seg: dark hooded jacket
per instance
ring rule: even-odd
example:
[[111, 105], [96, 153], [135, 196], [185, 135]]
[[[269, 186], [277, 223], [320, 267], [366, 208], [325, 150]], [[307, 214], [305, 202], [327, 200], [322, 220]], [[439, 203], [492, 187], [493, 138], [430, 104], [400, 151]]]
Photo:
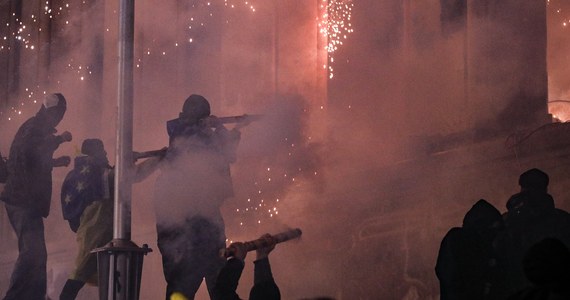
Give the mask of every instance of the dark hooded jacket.
[[11, 146], [7, 165], [8, 169], [8, 178], [3, 192], [0, 199], [8, 204], [26, 209], [39, 216], [46, 217], [49, 215], [52, 191], [52, 182], [53, 154], [61, 142], [61, 138], [55, 135], [56, 129], [52, 126], [48, 120], [44, 109], [42, 108], [35, 116], [29, 119], [21, 125], [15, 136]]
[[442, 240], [435, 269], [438, 278], [440, 282], [440, 292], [442, 300], [464, 300], [501, 299], [501, 281], [503, 280], [500, 256], [492, 244], [497, 233], [502, 227], [502, 219], [498, 210], [485, 200], [479, 200], [466, 214], [463, 221], [463, 228], [456, 227], [451, 229]]

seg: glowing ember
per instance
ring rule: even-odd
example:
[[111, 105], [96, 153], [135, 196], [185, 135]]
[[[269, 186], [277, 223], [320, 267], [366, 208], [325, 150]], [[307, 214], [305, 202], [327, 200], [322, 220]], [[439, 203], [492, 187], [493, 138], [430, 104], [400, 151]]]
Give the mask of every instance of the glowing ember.
[[[5, 27], [12, 28], [9, 33], [0, 37], [0, 54], [8, 52], [12, 50], [11, 43], [16, 42], [22, 45], [22, 49], [33, 51], [38, 50], [38, 46], [33, 44], [33, 39], [37, 39], [37, 33], [45, 30], [37, 25], [28, 26], [13, 13], [9, 21], [5, 23]], [[256, 11], [255, 7], [250, 1], [216, 0], [217, 1], [203, 2], [199, 1], [192, 5], [193, 10], [197, 15], [190, 18], [188, 28], [190, 31], [187, 40], [189, 45], [195, 42], [192, 30], [198, 30], [208, 25], [208, 18], [214, 17], [214, 13], [212, 13], [212, 3], [217, 2], [228, 8], [235, 8], [242, 7], [252, 12]], [[69, 3], [66, 3], [62, 6], [52, 7], [53, 3], [50, 0], [43, 2], [43, 14], [47, 16], [51, 19], [62, 19], [63, 24], [69, 25], [73, 23], [70, 18], [74, 12]], [[75, 63], [72, 57], [66, 68], [76, 75], [77, 80], [82, 81], [87, 81], [92, 74], [91, 67]], [[38, 92], [46, 87], [37, 86], [33, 89], [37, 92], [35, 96], [30, 87], [25, 89], [27, 95], [21, 97], [26, 98], [35, 103], [43, 96]], [[0, 119], [5, 119], [11, 121], [17, 116], [23, 115], [23, 111], [12, 107], [9, 113], [1, 112]], [[148, 56], [156, 54], [166, 57], [170, 49], [152, 49], [148, 48], [144, 53]], [[38, 23], [38, 16], [33, 14], [22, 18], [33, 23]], [[136, 68], [141, 68], [143, 64], [140, 58], [137, 58]], [[173, 41], [174, 48], [182, 44], [178, 41]], [[110, 28], [105, 28], [105, 32], [110, 32]], [[80, 10], [80, 7], [74, 6], [75, 10]], [[23, 101], [20, 106], [26, 106]], [[87, 2], [82, 1], [82, 6]], [[57, 85], [63, 84], [58, 81]]]

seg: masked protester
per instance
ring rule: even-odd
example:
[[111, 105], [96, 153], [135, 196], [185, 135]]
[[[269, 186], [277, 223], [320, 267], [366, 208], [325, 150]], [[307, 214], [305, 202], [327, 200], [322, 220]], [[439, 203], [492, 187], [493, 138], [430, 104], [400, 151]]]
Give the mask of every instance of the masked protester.
[[440, 283], [441, 300], [465, 300], [504, 299], [505, 293], [503, 285], [505, 280], [502, 252], [493, 245], [497, 236], [504, 228], [500, 212], [492, 205], [481, 198], [467, 213], [464, 218], [462, 227], [456, 227], [449, 230], [441, 243], [435, 270]]
[[[114, 169], [110, 166], [103, 143], [100, 139], [85, 139], [80, 150], [82, 154], [74, 159], [74, 168], [67, 175], [63, 183], [61, 193], [61, 200], [64, 219], [68, 221], [71, 229], [77, 233], [78, 252], [75, 263], [76, 267], [65, 284], [60, 296], [60, 300], [74, 300], [83, 286], [87, 283], [97, 286], [97, 257], [90, 251], [96, 248], [102, 247], [112, 240], [113, 236], [114, 180]], [[135, 182], [141, 181], [149, 175], [156, 169], [161, 158], [155, 156], [135, 166]]]
[[43, 218], [49, 216], [52, 191], [52, 167], [67, 166], [70, 162], [70, 157], [64, 155], [53, 160], [53, 155], [61, 143], [71, 141], [72, 135], [66, 131], [57, 136], [55, 127], [60, 123], [66, 111], [66, 100], [62, 94], [51, 94], [46, 96], [37, 114], [23, 123], [17, 132], [11, 145], [8, 162], [8, 178], [3, 192], [0, 198], [4, 201], [8, 217], [18, 239], [19, 254], [13, 270], [8, 290], [5, 296], [5, 300], [19, 299], [36, 300], [45, 299], [46, 291], [46, 267], [47, 255], [45, 242]]
[[161, 173], [156, 182], [154, 199], [157, 223], [158, 247], [162, 256], [164, 274], [167, 284], [166, 299], [170, 299], [173, 294], [181, 295], [188, 299], [193, 299], [204, 277], [210, 296], [219, 271], [224, 266], [225, 260], [219, 256], [219, 250], [225, 248], [225, 225], [219, 208], [225, 200], [233, 195], [233, 191], [230, 172], [230, 164], [235, 161], [237, 146], [241, 135], [235, 128], [228, 131], [216, 117], [210, 115], [210, 103], [201, 95], [192, 95], [186, 99], [179, 117], [166, 123], [170, 141], [165, 161], [161, 169]]

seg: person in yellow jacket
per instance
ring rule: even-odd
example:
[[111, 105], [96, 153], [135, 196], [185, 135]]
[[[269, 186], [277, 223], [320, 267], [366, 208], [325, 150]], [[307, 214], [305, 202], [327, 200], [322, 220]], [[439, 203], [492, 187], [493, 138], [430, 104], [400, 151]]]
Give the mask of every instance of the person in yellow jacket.
[[[109, 164], [107, 156], [103, 143], [100, 139], [85, 139], [81, 148], [82, 155], [75, 158], [74, 167], [67, 175], [63, 183], [61, 194], [62, 211], [64, 219], [68, 221], [72, 230], [77, 233], [78, 254], [76, 260], [76, 267], [66, 282], [60, 295], [60, 300], [75, 299], [82, 287], [87, 283], [97, 285], [97, 262], [96, 255], [91, 253], [93, 249], [102, 247], [113, 239], [113, 211], [114, 205], [113, 196], [114, 170]], [[135, 166], [135, 181], [141, 181], [149, 175], [157, 168], [161, 157], [153, 157]]]

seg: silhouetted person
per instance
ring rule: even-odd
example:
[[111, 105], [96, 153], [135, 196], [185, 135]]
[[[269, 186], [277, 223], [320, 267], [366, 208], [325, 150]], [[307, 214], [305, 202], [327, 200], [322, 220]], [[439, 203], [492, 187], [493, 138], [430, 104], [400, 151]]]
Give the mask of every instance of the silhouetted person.
[[45, 300], [47, 279], [46, 269], [47, 255], [45, 240], [43, 219], [49, 215], [51, 202], [52, 188], [52, 167], [67, 166], [70, 162], [70, 158], [66, 155], [53, 160], [53, 155], [61, 143], [71, 141], [72, 135], [66, 131], [60, 135], [56, 135], [56, 127], [63, 118], [66, 111], [66, 101], [62, 94], [49, 94], [45, 98], [38, 113], [23, 123], [17, 132], [11, 145], [8, 162], [8, 178], [3, 192], [0, 198], [4, 201], [8, 217], [18, 239], [19, 255], [13, 270], [8, 290], [4, 299], [31, 300]]
[[[254, 285], [250, 291], [248, 300], [281, 300], [280, 291], [274, 280], [271, 269], [268, 257], [269, 253], [274, 249], [276, 244], [271, 235], [265, 233], [261, 238], [267, 240], [267, 247], [263, 247], [256, 250], [256, 259], [254, 262]], [[247, 253], [243, 243], [237, 242], [232, 244], [228, 247], [233, 250], [234, 255], [228, 259], [225, 265], [220, 271], [213, 293], [212, 300], [239, 300], [241, 299], [236, 292], [237, 286], [243, 270]]]
[[178, 293], [189, 299], [193, 299], [204, 278], [210, 295], [219, 271], [224, 266], [225, 260], [219, 256], [219, 250], [225, 248], [225, 228], [220, 208], [224, 201], [234, 195], [229, 165], [236, 160], [236, 151], [240, 138], [239, 130], [227, 130], [216, 117], [210, 115], [210, 104], [203, 96], [192, 95], [186, 99], [179, 117], [168, 122], [167, 127], [170, 140], [166, 158], [156, 183], [154, 199], [157, 223], [158, 247], [162, 256], [164, 275], [167, 283], [166, 300], [174, 293]]
[[[82, 287], [87, 283], [96, 285], [98, 281], [97, 274], [97, 257], [91, 250], [104, 246], [113, 239], [114, 187], [114, 169], [110, 166], [103, 143], [100, 139], [87, 139], [82, 142], [81, 155], [74, 159], [74, 168], [67, 175], [62, 186], [61, 197], [63, 216], [69, 223], [72, 230], [77, 233], [78, 252], [75, 262], [75, 269], [66, 282], [60, 295], [60, 300], [68, 300], [75, 299]], [[156, 157], [147, 160], [135, 166], [135, 182], [141, 181], [153, 172], [158, 165], [160, 158]]]
[[570, 299], [570, 251], [559, 239], [547, 238], [530, 247], [523, 259], [523, 267], [526, 277], [531, 284], [528, 288], [518, 292], [507, 299], [511, 300], [565, 300]]
[[538, 169], [530, 169], [520, 175], [519, 180], [521, 191], [511, 197], [507, 202], [507, 212], [505, 216], [506, 231], [507, 235], [499, 242], [505, 246], [509, 260], [508, 266], [509, 276], [508, 288], [511, 293], [521, 289], [528, 285], [522, 267], [522, 259], [531, 246], [546, 238], [557, 238], [568, 246], [570, 242], [570, 215], [565, 211], [555, 208], [553, 197], [547, 193], [549, 177], [546, 173]]
[[435, 269], [440, 285], [441, 300], [465, 300], [502, 299], [503, 293], [501, 288], [504, 278], [501, 255], [493, 244], [495, 238], [499, 231], [503, 230], [503, 224], [500, 212], [492, 205], [485, 200], [481, 199], [467, 212], [463, 220], [463, 226], [452, 228], [445, 236], [441, 243]]
[[510, 222], [519, 222], [534, 218], [539, 218], [553, 211], [554, 207], [554, 199], [548, 194], [547, 190], [549, 183], [549, 176], [544, 172], [535, 168], [522, 173], [519, 178], [519, 184], [521, 189], [520, 193], [511, 196], [506, 205], [508, 210], [507, 221], [511, 218]]

